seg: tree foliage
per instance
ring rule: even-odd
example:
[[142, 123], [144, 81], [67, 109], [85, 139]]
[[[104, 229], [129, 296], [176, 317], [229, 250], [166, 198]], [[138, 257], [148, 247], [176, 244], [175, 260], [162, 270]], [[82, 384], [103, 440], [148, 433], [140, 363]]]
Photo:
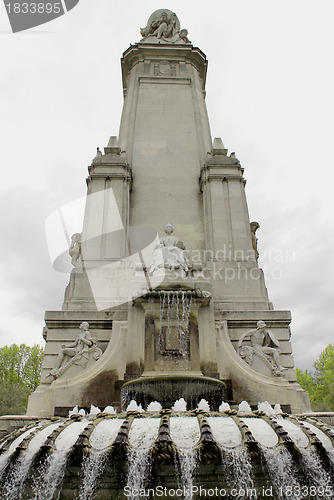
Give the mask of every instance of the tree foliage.
[[308, 370], [302, 371], [297, 368], [297, 380], [300, 384], [309, 394], [311, 405], [313, 410], [324, 411], [334, 411], [334, 344], [329, 344], [321, 353], [313, 365], [315, 369], [314, 376]]
[[24, 413], [26, 408], [28, 397], [31, 392], [37, 388], [40, 379], [41, 367], [44, 351], [38, 344], [31, 347], [24, 344], [18, 345], [14, 344], [9, 346], [5, 346], [0, 349], [0, 415], [9, 414], [17, 414]]

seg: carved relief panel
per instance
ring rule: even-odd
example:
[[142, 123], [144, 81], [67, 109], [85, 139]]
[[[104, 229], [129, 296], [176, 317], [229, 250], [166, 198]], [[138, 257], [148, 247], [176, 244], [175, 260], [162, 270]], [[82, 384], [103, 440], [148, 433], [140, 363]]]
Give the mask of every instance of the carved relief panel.
[[155, 63], [153, 68], [153, 72], [154, 76], [165, 76], [163, 77], [170, 76], [176, 76], [176, 64], [174, 64], [168, 61], [160, 61], [162, 62]]

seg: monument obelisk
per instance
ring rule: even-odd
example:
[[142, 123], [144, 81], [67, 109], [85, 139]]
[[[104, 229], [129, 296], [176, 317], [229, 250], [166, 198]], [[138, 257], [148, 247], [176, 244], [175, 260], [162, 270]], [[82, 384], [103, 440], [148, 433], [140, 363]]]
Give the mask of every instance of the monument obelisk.
[[234, 153], [229, 154], [220, 138], [212, 139], [205, 101], [206, 57], [200, 49], [193, 46], [175, 14], [168, 10], [158, 10], [152, 14], [141, 33], [142, 39], [123, 53], [122, 62], [124, 101], [119, 136], [112, 136], [104, 152], [98, 151], [89, 168], [87, 198], [83, 229], [72, 237], [70, 252], [73, 267], [62, 310], [46, 312], [44, 333], [46, 348], [40, 385], [29, 399], [28, 415], [63, 415], [77, 403], [84, 407], [113, 405], [119, 408], [122, 384], [136, 380], [135, 388], [150, 380], [159, 397], [159, 382], [184, 378], [183, 391], [193, 381], [206, 383], [215, 390], [225, 384], [225, 397], [232, 403], [246, 399], [252, 406], [265, 399], [272, 404], [279, 403], [288, 411], [298, 412], [309, 409], [308, 396], [297, 383], [290, 341], [291, 314], [287, 311], [276, 311], [269, 300], [262, 270], [258, 267], [255, 231], [259, 224], [250, 222], [245, 191], [244, 170]]

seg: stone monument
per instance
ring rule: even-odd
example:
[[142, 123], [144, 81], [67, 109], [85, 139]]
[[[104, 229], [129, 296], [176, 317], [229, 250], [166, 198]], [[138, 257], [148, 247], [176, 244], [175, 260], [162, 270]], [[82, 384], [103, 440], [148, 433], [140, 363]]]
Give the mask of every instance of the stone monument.
[[299, 412], [309, 409], [308, 396], [297, 383], [290, 341], [290, 311], [275, 310], [268, 297], [263, 274], [258, 264], [257, 240], [255, 234], [258, 224], [251, 226], [245, 193], [244, 170], [233, 152], [230, 156], [220, 137], [212, 140], [205, 101], [206, 57], [200, 49], [193, 46], [174, 12], [165, 9], [154, 12], [141, 32], [142, 39], [125, 51], [121, 60], [124, 100], [119, 137], [112, 136], [102, 154], [99, 149], [88, 170], [86, 206], [82, 230], [73, 235], [68, 258], [73, 267], [61, 311], [46, 311], [44, 334], [46, 345], [40, 386], [29, 398], [28, 415], [46, 416], [65, 415], [77, 404], [83, 407], [112, 405], [117, 408], [135, 394], [144, 404], [157, 399], [166, 407], [178, 396], [184, 395], [190, 405], [203, 396], [217, 406], [223, 398], [232, 405], [246, 399], [251, 406], [265, 400], [272, 404], [279, 403], [285, 411]]

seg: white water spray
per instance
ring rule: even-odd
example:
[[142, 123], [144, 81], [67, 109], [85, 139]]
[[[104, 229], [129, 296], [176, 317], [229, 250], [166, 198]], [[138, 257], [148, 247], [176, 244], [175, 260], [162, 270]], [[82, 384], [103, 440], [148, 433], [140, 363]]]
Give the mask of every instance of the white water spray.
[[175, 443], [179, 450], [180, 471], [178, 475], [179, 479], [180, 487], [185, 488], [185, 494], [184, 498], [188, 500], [192, 499], [191, 489], [193, 484], [194, 474], [196, 466], [196, 456], [193, 448], [196, 445], [200, 438], [200, 431], [197, 419], [190, 419], [186, 417], [170, 417], [170, 434], [172, 439]]
[[41, 471], [37, 478], [35, 478], [34, 493], [34, 500], [50, 500], [52, 499], [57, 488], [62, 480], [65, 471], [67, 460], [67, 455], [76, 441], [79, 435], [88, 424], [88, 420], [84, 419], [81, 421], [72, 423], [62, 431], [55, 441], [55, 451], [47, 458], [46, 462], [42, 467]]
[[90, 437], [90, 442], [92, 449], [91, 453], [85, 458], [83, 466], [83, 480], [79, 495], [80, 500], [90, 500], [93, 496], [99, 478], [103, 474], [108, 456], [108, 452], [111, 445], [114, 441], [124, 421], [123, 419], [109, 418], [100, 422], [95, 428]]
[[[128, 471], [127, 486], [131, 492], [135, 492], [145, 487], [145, 483], [149, 480], [151, 463], [150, 456], [150, 449], [158, 435], [159, 426], [160, 422], [159, 418], [152, 418], [148, 419], [136, 419], [130, 427], [129, 438], [130, 451], [128, 457]], [[136, 500], [141, 497], [134, 493], [130, 498], [132, 500]]]

